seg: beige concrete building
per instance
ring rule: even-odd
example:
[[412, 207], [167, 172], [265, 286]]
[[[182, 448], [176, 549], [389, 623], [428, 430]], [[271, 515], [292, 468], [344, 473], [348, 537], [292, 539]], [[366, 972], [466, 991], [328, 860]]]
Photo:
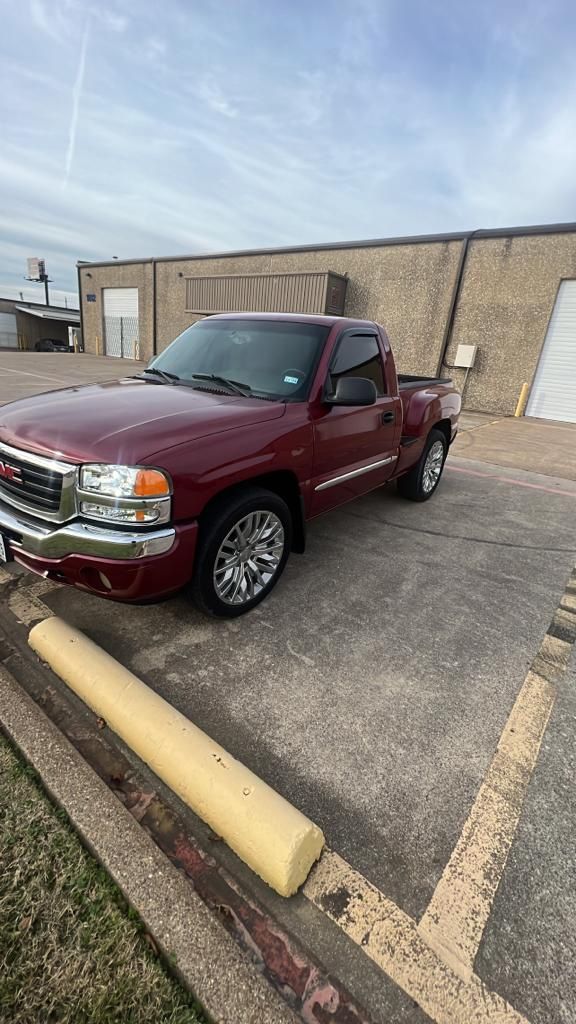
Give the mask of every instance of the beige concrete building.
[[449, 373], [464, 392], [464, 407], [506, 415], [513, 414], [523, 383], [530, 384], [529, 414], [576, 422], [576, 224], [562, 224], [250, 251], [78, 265], [85, 350], [147, 360], [164, 349], [183, 329], [202, 316], [217, 312], [245, 310], [328, 312], [374, 320], [386, 326], [400, 370], [407, 373]]

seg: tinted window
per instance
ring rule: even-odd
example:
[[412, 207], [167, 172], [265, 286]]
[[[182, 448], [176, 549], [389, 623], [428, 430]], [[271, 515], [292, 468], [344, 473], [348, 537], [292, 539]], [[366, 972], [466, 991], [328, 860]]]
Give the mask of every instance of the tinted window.
[[378, 343], [376, 337], [372, 335], [345, 335], [339, 343], [330, 368], [331, 386], [333, 391], [337, 380], [341, 377], [354, 377], [367, 378], [373, 381], [379, 395], [385, 394], [385, 390], [382, 360]]
[[256, 396], [295, 400], [302, 400], [306, 398], [329, 331], [327, 326], [285, 321], [232, 319], [222, 320], [207, 318], [184, 331], [153, 363], [155, 367], [177, 375], [182, 381], [195, 385], [194, 373], [215, 374], [229, 378], [248, 386]]

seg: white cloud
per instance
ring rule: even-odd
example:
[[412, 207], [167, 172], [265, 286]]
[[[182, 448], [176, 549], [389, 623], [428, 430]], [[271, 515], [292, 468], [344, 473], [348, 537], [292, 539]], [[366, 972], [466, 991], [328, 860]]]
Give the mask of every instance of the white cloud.
[[[49, 258], [52, 275], [74, 287], [75, 259], [121, 257], [381, 236], [568, 219], [576, 205], [576, 79], [571, 48], [551, 22], [549, 5], [534, 22], [489, 0], [467, 21], [467, 6], [447, 1], [445, 26], [438, 12], [426, 22], [428, 5], [332, 0], [328, 32], [323, 4], [309, 7], [305, 34], [290, 6], [264, 7], [249, 23], [240, 5], [201, 0], [194, 6], [167, 0], [160, 21], [156, 4], [145, 0], [103, 0], [95, 8], [83, 63], [78, 31], [88, 8], [77, 0], [32, 0], [37, 49], [29, 52], [30, 32], [20, 58], [16, 52], [0, 53], [0, 115], [7, 127], [0, 157], [3, 224], [0, 267], [19, 264], [34, 251]], [[76, 73], [71, 117], [69, 84]], [[437, 40], [452, 33], [444, 53]], [[69, 185], [61, 190], [63, 165]]]
[[55, 19], [51, 16], [49, 7], [41, 0], [30, 0], [30, 12], [32, 21], [35, 27], [55, 41], [59, 41], [59, 35]]
[[143, 52], [145, 59], [149, 61], [156, 61], [162, 59], [165, 55], [167, 51], [167, 45], [164, 39], [154, 35], [147, 38], [144, 43]]
[[105, 27], [116, 33], [120, 34], [126, 31], [129, 23], [129, 18], [125, 15], [99, 5], [95, 8], [95, 12]]
[[224, 93], [218, 82], [210, 75], [205, 75], [198, 83], [196, 89], [196, 94], [206, 105], [211, 111], [229, 118], [233, 118], [239, 115], [236, 107]]

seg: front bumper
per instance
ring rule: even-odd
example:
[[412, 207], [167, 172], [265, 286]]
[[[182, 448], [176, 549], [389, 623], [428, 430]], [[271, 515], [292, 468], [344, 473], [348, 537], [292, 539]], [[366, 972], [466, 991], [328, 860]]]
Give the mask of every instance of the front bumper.
[[58, 525], [34, 519], [0, 502], [0, 531], [6, 535], [15, 555], [20, 550], [34, 556], [56, 559], [72, 554], [85, 555], [108, 559], [136, 559], [168, 552], [173, 545], [176, 536], [174, 528], [164, 528], [153, 531], [127, 532], [117, 529], [107, 529], [100, 526], [79, 521]]
[[188, 583], [192, 575], [198, 528], [197, 522], [179, 523], [173, 527], [140, 533], [108, 529], [78, 521], [58, 526], [32, 519], [0, 502], [0, 531], [8, 542], [10, 552], [16, 561], [30, 571], [45, 578], [114, 600], [128, 602], [148, 601], [162, 598], [181, 589]]

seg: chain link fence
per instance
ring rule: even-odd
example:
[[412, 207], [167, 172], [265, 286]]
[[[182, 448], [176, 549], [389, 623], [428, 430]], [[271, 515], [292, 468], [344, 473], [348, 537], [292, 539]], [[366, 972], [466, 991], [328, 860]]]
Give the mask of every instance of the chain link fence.
[[139, 318], [134, 316], [106, 316], [104, 321], [105, 335], [105, 355], [133, 359], [140, 359], [139, 338]]

